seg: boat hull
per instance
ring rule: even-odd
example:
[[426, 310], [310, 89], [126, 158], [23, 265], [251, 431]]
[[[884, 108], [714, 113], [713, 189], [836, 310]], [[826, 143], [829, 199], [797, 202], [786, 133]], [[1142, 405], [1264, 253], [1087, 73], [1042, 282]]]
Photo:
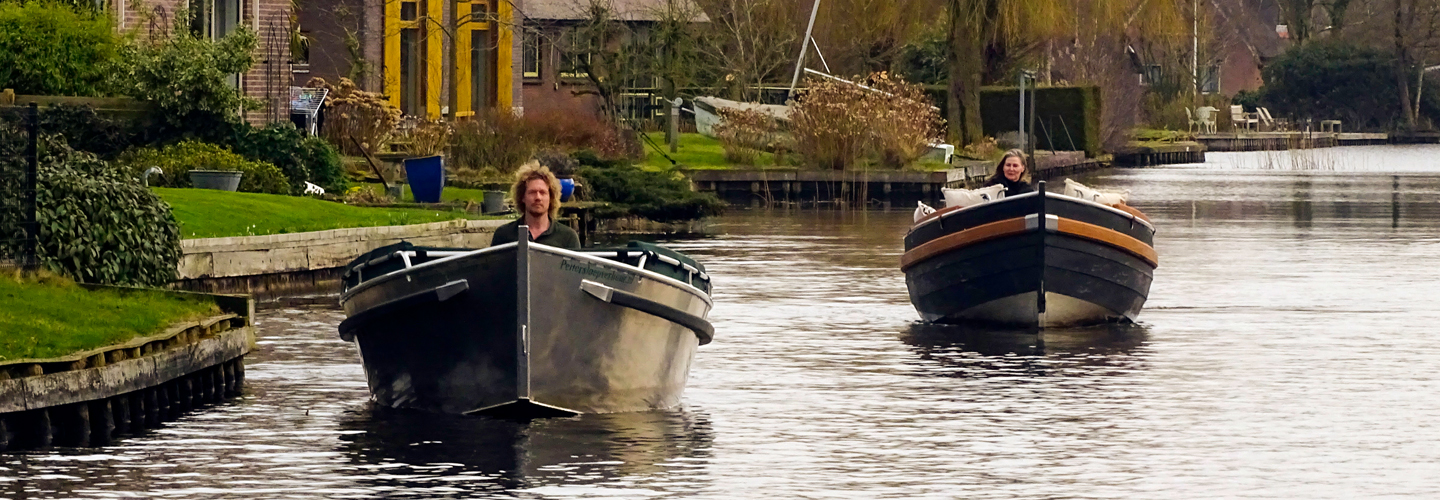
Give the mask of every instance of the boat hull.
[[634, 411], [678, 406], [691, 361], [702, 337], [685, 326], [659, 316], [600, 299], [582, 289], [582, 284], [631, 294], [703, 319], [711, 306], [707, 295], [683, 283], [602, 258], [531, 243], [491, 248], [398, 271], [347, 292], [342, 302], [351, 319], [361, 318], [347, 332], [356, 340], [374, 400], [386, 406], [453, 413], [475, 413], [517, 417]]
[[[1121, 212], [1091, 203], [1051, 194], [1043, 202], [1058, 215], [1040, 208], [1038, 196], [990, 203], [989, 212], [956, 213], [956, 224], [930, 220], [929, 238], [907, 238], [908, 251], [902, 263], [912, 303], [924, 320], [937, 323], [981, 322], [1024, 327], [1068, 326], [1136, 320], [1148, 296], [1157, 260], [1150, 242], [1153, 229]], [[1046, 221], [1043, 231], [1038, 221], [1042, 216]]]

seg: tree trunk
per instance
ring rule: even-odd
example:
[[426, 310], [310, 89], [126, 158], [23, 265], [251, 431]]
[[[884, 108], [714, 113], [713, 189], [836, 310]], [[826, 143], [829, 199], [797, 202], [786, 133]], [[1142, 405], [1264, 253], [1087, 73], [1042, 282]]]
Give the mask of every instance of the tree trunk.
[[1412, 131], [1416, 125], [1416, 117], [1410, 105], [1411, 101], [1410, 88], [1408, 76], [1408, 71], [1411, 66], [1410, 55], [1405, 38], [1405, 25], [1404, 0], [1394, 0], [1394, 17], [1393, 34], [1396, 56], [1396, 65], [1395, 70], [1397, 81], [1397, 91], [1406, 127]]
[[976, 5], [980, 0], [950, 0], [950, 24], [948, 38], [948, 55], [949, 77], [947, 97], [948, 138], [958, 146], [966, 145], [980, 142], [984, 138], [980, 113], [980, 94], [985, 55], [982, 40], [982, 26], [980, 21], [984, 8]]

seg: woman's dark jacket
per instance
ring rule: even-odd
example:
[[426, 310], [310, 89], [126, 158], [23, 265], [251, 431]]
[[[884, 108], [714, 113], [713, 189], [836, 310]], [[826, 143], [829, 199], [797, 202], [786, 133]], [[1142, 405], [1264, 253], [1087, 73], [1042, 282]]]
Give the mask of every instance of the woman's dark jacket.
[[991, 176], [983, 186], [990, 186], [998, 184], [1006, 186], [1005, 196], [1010, 197], [1034, 191], [1033, 187], [1030, 183], [1023, 180], [1017, 181], [1011, 181], [1002, 174]]

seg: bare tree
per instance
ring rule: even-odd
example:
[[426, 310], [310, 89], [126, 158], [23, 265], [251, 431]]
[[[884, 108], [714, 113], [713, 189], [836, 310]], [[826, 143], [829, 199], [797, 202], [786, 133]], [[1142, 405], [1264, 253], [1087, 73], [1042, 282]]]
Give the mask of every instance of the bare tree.
[[719, 86], [727, 89], [730, 97], [745, 100], [759, 100], [758, 89], [768, 81], [776, 81], [793, 63], [803, 26], [797, 26], [791, 3], [781, 0], [702, 0], [702, 5], [710, 17], [708, 36], [710, 41], [701, 45], [701, 52], [713, 64]]

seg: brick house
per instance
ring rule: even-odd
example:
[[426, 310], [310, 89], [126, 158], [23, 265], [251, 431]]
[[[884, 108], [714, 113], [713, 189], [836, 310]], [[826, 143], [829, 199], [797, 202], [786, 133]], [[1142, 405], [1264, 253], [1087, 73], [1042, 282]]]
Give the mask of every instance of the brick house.
[[[291, 0], [121, 0], [114, 0], [112, 11], [118, 31], [137, 30], [141, 35], [158, 36], [170, 29], [186, 28], [203, 37], [215, 39], [234, 32], [239, 26], [248, 26], [257, 33], [256, 63], [249, 72], [236, 76], [232, 82], [248, 96], [262, 101], [262, 109], [246, 113], [247, 120], [255, 124], [289, 120], [289, 87], [292, 83], [289, 39]], [[193, 13], [189, 22], [175, 19], [182, 10]]]
[[[344, 76], [353, 79], [362, 89], [381, 92], [407, 115], [433, 119], [449, 114], [450, 86], [454, 80], [457, 117], [494, 108], [520, 111], [522, 106], [517, 58], [511, 56], [520, 48], [520, 41], [513, 35], [516, 22], [515, 10], [524, 4], [519, 0], [462, 0], [456, 3], [440, 0], [299, 0], [297, 16], [301, 33], [309, 40], [305, 60], [294, 70], [293, 85], [303, 85], [314, 76], [333, 82]], [[454, 57], [455, 69], [446, 72], [449, 57]]]
[[1211, 0], [1211, 5], [1217, 27], [1216, 51], [1219, 55], [1218, 78], [1210, 78], [1214, 81], [1211, 90], [1231, 97], [1241, 90], [1252, 91], [1259, 89], [1263, 84], [1261, 71], [1266, 63], [1283, 52], [1289, 43], [1276, 30], [1281, 21], [1281, 7], [1275, 0]]
[[[520, 71], [523, 81], [523, 98], [528, 112], [551, 116], [600, 115], [600, 98], [589, 90], [591, 85], [585, 74], [578, 68], [573, 58], [582, 57], [584, 51], [575, 47], [568, 34], [587, 17], [586, 10], [593, 2], [611, 9], [610, 17], [627, 23], [634, 36], [646, 36], [649, 26], [660, 19], [667, 7], [674, 7], [680, 12], [691, 13], [691, 22], [709, 22], [708, 18], [693, 0], [527, 0], [521, 12], [524, 22]], [[623, 95], [625, 112], [633, 118], [647, 118], [657, 112], [663, 99], [657, 93], [658, 82], [652, 78], [640, 83]]]

